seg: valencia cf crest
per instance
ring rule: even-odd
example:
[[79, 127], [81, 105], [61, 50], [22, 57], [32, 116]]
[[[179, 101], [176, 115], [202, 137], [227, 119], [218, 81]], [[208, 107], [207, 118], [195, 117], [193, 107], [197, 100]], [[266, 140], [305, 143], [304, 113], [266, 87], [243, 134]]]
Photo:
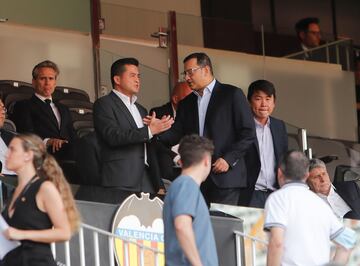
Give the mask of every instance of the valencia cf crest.
[[[114, 216], [112, 228], [112, 232], [122, 238], [137, 242], [139, 244], [164, 252], [164, 228], [162, 216], [163, 202], [158, 198], [150, 199], [148, 193], [141, 193], [141, 198], [138, 197], [134, 194], [128, 197], [121, 205]], [[118, 265], [138, 266], [142, 260], [146, 266], [155, 266], [156, 259], [159, 265], [165, 265], [165, 259], [163, 253], [156, 256], [154, 252], [145, 248], [142, 256], [140, 247], [135, 244], [123, 241], [119, 239], [114, 239], [114, 251]]]

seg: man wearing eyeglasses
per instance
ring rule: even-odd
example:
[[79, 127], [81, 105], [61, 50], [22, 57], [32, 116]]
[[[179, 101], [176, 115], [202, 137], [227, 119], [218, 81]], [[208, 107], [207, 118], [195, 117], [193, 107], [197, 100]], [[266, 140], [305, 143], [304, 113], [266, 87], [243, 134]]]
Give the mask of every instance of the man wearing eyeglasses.
[[8, 175], [15, 175], [15, 173], [6, 169], [5, 164], [5, 157], [8, 149], [8, 145], [16, 133], [5, 129], [3, 129], [6, 117], [6, 109], [1, 99], [0, 100], [0, 160], [1, 164], [0, 171], [1, 169], [1, 174]]
[[319, 19], [315, 17], [308, 17], [300, 20], [296, 23], [295, 28], [298, 38], [300, 42], [300, 49], [306, 52], [305, 54], [301, 55], [301, 59], [315, 61], [325, 61], [325, 56], [323, 52], [323, 49], [314, 51], [307, 51], [310, 49], [318, 47], [321, 43], [321, 32], [319, 23], [320, 23]]
[[[213, 141], [215, 148], [212, 160], [212, 167], [208, 180], [202, 184], [202, 191], [208, 204], [212, 202], [237, 205], [242, 188], [246, 187], [247, 172], [244, 160], [244, 156], [248, 148], [254, 141], [256, 137], [252, 115], [246, 99], [241, 89], [231, 85], [221, 83], [214, 78], [212, 65], [209, 57], [204, 53], [192, 53], [183, 60], [184, 64], [184, 70], [183, 74], [185, 80], [193, 91], [192, 93], [182, 100], [179, 104], [175, 121], [171, 129], [161, 134], [158, 138], [168, 145], [173, 145], [179, 142], [180, 138], [185, 135], [192, 134], [197, 134], [208, 138]], [[150, 118], [146, 117], [145, 123], [149, 122]]]

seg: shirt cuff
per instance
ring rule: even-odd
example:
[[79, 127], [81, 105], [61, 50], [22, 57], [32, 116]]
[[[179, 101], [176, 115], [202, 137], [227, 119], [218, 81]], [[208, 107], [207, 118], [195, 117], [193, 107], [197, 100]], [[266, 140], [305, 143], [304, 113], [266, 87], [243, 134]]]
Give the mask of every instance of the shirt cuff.
[[47, 147], [47, 142], [48, 142], [50, 138], [47, 138], [43, 139], [43, 142], [46, 147]]
[[151, 132], [150, 127], [148, 127], [148, 131], [149, 139], [152, 139], [153, 138], [153, 134]]

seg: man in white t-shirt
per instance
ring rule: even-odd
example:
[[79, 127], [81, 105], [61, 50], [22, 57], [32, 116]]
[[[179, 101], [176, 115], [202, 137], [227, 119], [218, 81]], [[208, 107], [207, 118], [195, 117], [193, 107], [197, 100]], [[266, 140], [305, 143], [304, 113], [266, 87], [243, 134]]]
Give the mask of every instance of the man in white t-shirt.
[[355, 233], [351, 229], [346, 229], [334, 214], [329, 206], [315, 194], [311, 192], [305, 182], [308, 176], [309, 161], [303, 153], [299, 151], [289, 151], [284, 157], [280, 165], [278, 172], [278, 179], [281, 189], [271, 194], [268, 199], [265, 206], [265, 219], [264, 230], [270, 231], [267, 261], [267, 265], [322, 265], [330, 262], [330, 239], [338, 244], [334, 258], [335, 263], [346, 263], [350, 254], [350, 249], [355, 245], [356, 239]]

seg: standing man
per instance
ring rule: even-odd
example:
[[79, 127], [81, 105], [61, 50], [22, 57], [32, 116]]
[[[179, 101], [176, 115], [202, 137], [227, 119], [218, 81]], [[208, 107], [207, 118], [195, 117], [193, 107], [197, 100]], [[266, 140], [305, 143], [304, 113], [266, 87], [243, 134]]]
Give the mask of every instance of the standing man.
[[166, 265], [172, 266], [191, 265], [197, 266], [204, 265], [210, 266], [213, 265], [218, 265], [218, 260], [214, 236], [208, 209], [199, 187], [201, 183], [205, 181], [209, 174], [211, 167], [211, 158], [214, 148], [212, 142], [205, 138], [195, 135], [184, 136], [180, 143], [179, 150], [181, 158], [182, 170], [181, 174], [171, 185], [165, 199], [163, 212], [165, 240], [165, 253]]
[[279, 188], [277, 181], [277, 170], [278, 164], [282, 156], [288, 149], [288, 140], [285, 123], [281, 120], [274, 118], [271, 115], [275, 107], [276, 95], [276, 91], [274, 85], [270, 82], [266, 80], [257, 80], [250, 84], [247, 96], [254, 118], [257, 138], [248, 151], [245, 157], [248, 171], [248, 186], [240, 196], [239, 205], [261, 208], [264, 208], [265, 202], [270, 193]]
[[209, 57], [204, 53], [192, 53], [184, 59], [184, 70], [183, 74], [187, 83], [194, 92], [182, 100], [179, 105], [175, 122], [170, 130], [159, 136], [160, 140], [170, 145], [174, 145], [178, 143], [182, 136], [190, 134], [196, 134], [207, 137], [213, 141], [215, 148], [212, 160], [212, 169], [209, 177], [202, 187], [203, 193], [208, 204], [212, 202], [237, 205], [239, 200], [240, 188], [246, 187], [247, 179], [247, 172], [244, 157], [247, 150], [255, 139], [255, 132], [253, 118], [248, 104], [242, 90], [234, 86], [221, 83], [214, 78], [212, 65]]
[[47, 60], [38, 64], [33, 68], [32, 75], [32, 84], [34, 88], [34, 95], [28, 100], [21, 101], [15, 104], [13, 114], [11, 118], [15, 122], [18, 133], [23, 133], [28, 132], [33, 133], [41, 137], [44, 141], [49, 151], [59, 160], [69, 160], [73, 159], [73, 153], [72, 146], [76, 136], [73, 126], [69, 109], [64, 105], [53, 102], [52, 96], [56, 86], [56, 80], [59, 73], [58, 65], [51, 61]]
[[[166, 146], [160, 142], [156, 142], [155, 147], [157, 151], [160, 169], [161, 177], [172, 181], [180, 174], [180, 170], [177, 164], [178, 158], [179, 157], [177, 152], [178, 144], [170, 148]], [[164, 116], [170, 115], [174, 120], [176, 116], [177, 109], [179, 102], [192, 92], [191, 88], [190, 88], [186, 82], [178, 82], [174, 88], [171, 97], [171, 101], [159, 107], [156, 107], [150, 110], [150, 115], [154, 112], [156, 113], [156, 117], [160, 119]]]
[[169, 115], [175, 119], [176, 115], [176, 112], [179, 102], [192, 92], [191, 88], [190, 88], [186, 82], [178, 82], [173, 89], [171, 95], [171, 101], [161, 106], [152, 108], [149, 113], [152, 114], [152, 112], [156, 112], [156, 117], [160, 119], [165, 115]]
[[[109, 94], [98, 99], [94, 104], [94, 125], [100, 141], [101, 169], [101, 182], [102, 186], [122, 191], [126, 194], [122, 199], [112, 199], [118, 203], [129, 194], [137, 192], [143, 192], [156, 193], [159, 188], [159, 177], [156, 169], [157, 163], [155, 155], [151, 153], [147, 145], [152, 136], [170, 128], [173, 120], [168, 116], [160, 120], [156, 119], [154, 115], [151, 117], [148, 125], [144, 125], [142, 120], [147, 114], [146, 109], [136, 102], [138, 93], [140, 89], [140, 82], [139, 63], [137, 59], [133, 58], [123, 58], [114, 62], [111, 67], [111, 78], [113, 89]], [[121, 193], [114, 193], [115, 196]]]
[[268, 249], [267, 262], [267, 266], [290, 265], [324, 265], [328, 263], [330, 259], [330, 239], [337, 243], [336, 251], [333, 262], [345, 265], [356, 241], [356, 234], [351, 230], [344, 227], [334, 214], [328, 205], [309, 189], [305, 182], [309, 174], [309, 161], [303, 153], [299, 151], [291, 151], [286, 153], [280, 165], [278, 172], [278, 181], [281, 189], [271, 194], [266, 203], [264, 229], [270, 232]]

